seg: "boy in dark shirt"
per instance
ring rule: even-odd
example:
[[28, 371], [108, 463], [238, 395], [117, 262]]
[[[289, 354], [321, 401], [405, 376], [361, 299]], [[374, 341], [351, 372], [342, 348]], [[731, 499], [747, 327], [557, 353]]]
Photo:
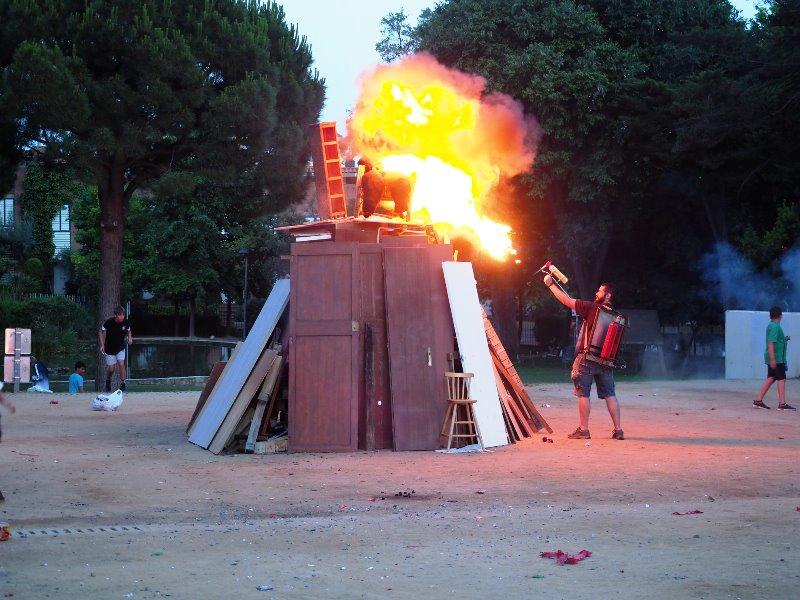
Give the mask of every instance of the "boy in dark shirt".
[[104, 354], [107, 367], [105, 387], [106, 392], [111, 392], [111, 379], [118, 364], [120, 371], [120, 391], [126, 391], [125, 342], [129, 345], [133, 343], [130, 325], [126, 317], [124, 308], [118, 305], [114, 309], [114, 316], [105, 321], [99, 331], [99, 351]]

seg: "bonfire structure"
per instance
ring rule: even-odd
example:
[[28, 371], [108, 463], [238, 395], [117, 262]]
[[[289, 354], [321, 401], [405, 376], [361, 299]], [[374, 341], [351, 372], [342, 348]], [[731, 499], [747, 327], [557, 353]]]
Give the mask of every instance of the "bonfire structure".
[[[328, 452], [364, 450], [435, 450], [448, 445], [442, 426], [450, 399], [445, 373], [471, 372], [470, 393], [484, 448], [504, 445], [550, 428], [535, 407], [480, 305], [471, 263], [456, 261], [446, 228], [439, 227], [434, 206], [417, 206], [419, 188], [428, 185], [422, 176], [431, 157], [408, 160], [386, 151], [386, 130], [370, 152], [363, 151], [369, 144], [362, 144], [354, 214], [348, 214], [335, 122], [311, 125], [310, 136], [320, 220], [282, 228], [293, 236], [289, 279], [278, 281], [244, 342], [238, 346], [227, 363], [215, 366], [187, 429], [190, 441], [215, 453], [230, 450], [258, 451], [259, 445], [278, 446], [275, 430], [287, 427], [289, 452]], [[378, 93], [407, 105], [408, 98], [390, 86], [377, 85]], [[476, 217], [470, 230], [489, 229], [491, 236], [504, 227]]]

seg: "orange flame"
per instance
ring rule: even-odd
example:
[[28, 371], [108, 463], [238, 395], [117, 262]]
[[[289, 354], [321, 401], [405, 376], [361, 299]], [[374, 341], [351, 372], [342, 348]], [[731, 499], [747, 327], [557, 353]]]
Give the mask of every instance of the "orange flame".
[[352, 154], [366, 157], [386, 171], [398, 172], [415, 178], [411, 209], [413, 218], [428, 221], [443, 229], [452, 228], [468, 229], [479, 238], [484, 249], [493, 257], [503, 259], [514, 252], [510, 239], [511, 227], [494, 222], [481, 213], [481, 204], [502, 178], [512, 177], [529, 169], [534, 159], [533, 147], [539, 134], [535, 120], [524, 117], [521, 105], [510, 97], [497, 93], [485, 94], [485, 79], [446, 68], [428, 54], [418, 54], [389, 65], [380, 65], [363, 77], [361, 94], [349, 124], [349, 141]]

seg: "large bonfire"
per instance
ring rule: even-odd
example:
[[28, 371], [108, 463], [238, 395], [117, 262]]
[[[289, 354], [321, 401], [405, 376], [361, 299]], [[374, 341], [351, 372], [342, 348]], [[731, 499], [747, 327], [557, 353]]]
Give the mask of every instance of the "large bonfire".
[[503, 180], [525, 172], [532, 167], [538, 127], [534, 119], [524, 115], [520, 104], [509, 96], [498, 93], [486, 93], [484, 78], [446, 68], [428, 54], [416, 54], [392, 64], [380, 65], [363, 76], [361, 93], [348, 126], [348, 150], [355, 156], [363, 157], [386, 172], [396, 172], [413, 179], [414, 185], [411, 203], [411, 219], [433, 223], [440, 231], [467, 230], [478, 238], [484, 250], [495, 258], [504, 259], [514, 252], [510, 238], [511, 227], [491, 220], [486, 215], [489, 200]]

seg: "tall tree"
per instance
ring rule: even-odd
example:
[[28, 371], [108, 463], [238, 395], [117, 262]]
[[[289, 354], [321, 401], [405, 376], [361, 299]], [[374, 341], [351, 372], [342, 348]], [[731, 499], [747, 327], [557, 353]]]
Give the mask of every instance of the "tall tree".
[[698, 2], [691, 0], [531, 0], [498, 4], [485, 0], [451, 0], [423, 13], [416, 31], [421, 49], [431, 52], [444, 64], [484, 76], [490, 86], [519, 99], [542, 125], [543, 136], [532, 172], [519, 181], [528, 188], [527, 198], [510, 209], [521, 247], [537, 255], [529, 258], [530, 267], [538, 267], [547, 257], [564, 263], [582, 296], [592, 294], [601, 277], [618, 280], [632, 305], [659, 307], [674, 298], [669, 310], [690, 306], [681, 295], [694, 293], [700, 282], [690, 267], [715, 238], [730, 235], [728, 222], [738, 215], [732, 183], [740, 175], [747, 148], [742, 116], [735, 118], [742, 99], [740, 82], [753, 55], [754, 39], [725, 0]]
[[169, 171], [193, 171], [211, 179], [235, 182], [255, 212], [269, 212], [282, 208], [299, 197], [305, 170], [305, 126], [317, 118], [323, 99], [323, 83], [311, 69], [312, 56], [304, 39], [286, 23], [281, 6], [252, 0], [173, 0], [21, 0], [0, 3], [0, 67], [3, 72], [3, 109], [12, 111], [17, 122], [17, 147], [42, 145], [50, 156], [61, 156], [97, 186], [100, 214], [99, 322], [119, 299], [122, 247], [131, 198], [136, 190], [148, 187]]
[[412, 28], [408, 23], [408, 16], [402, 7], [398, 12], [390, 12], [380, 20], [380, 31], [381, 39], [374, 47], [383, 61], [389, 63], [415, 51], [418, 44]]

